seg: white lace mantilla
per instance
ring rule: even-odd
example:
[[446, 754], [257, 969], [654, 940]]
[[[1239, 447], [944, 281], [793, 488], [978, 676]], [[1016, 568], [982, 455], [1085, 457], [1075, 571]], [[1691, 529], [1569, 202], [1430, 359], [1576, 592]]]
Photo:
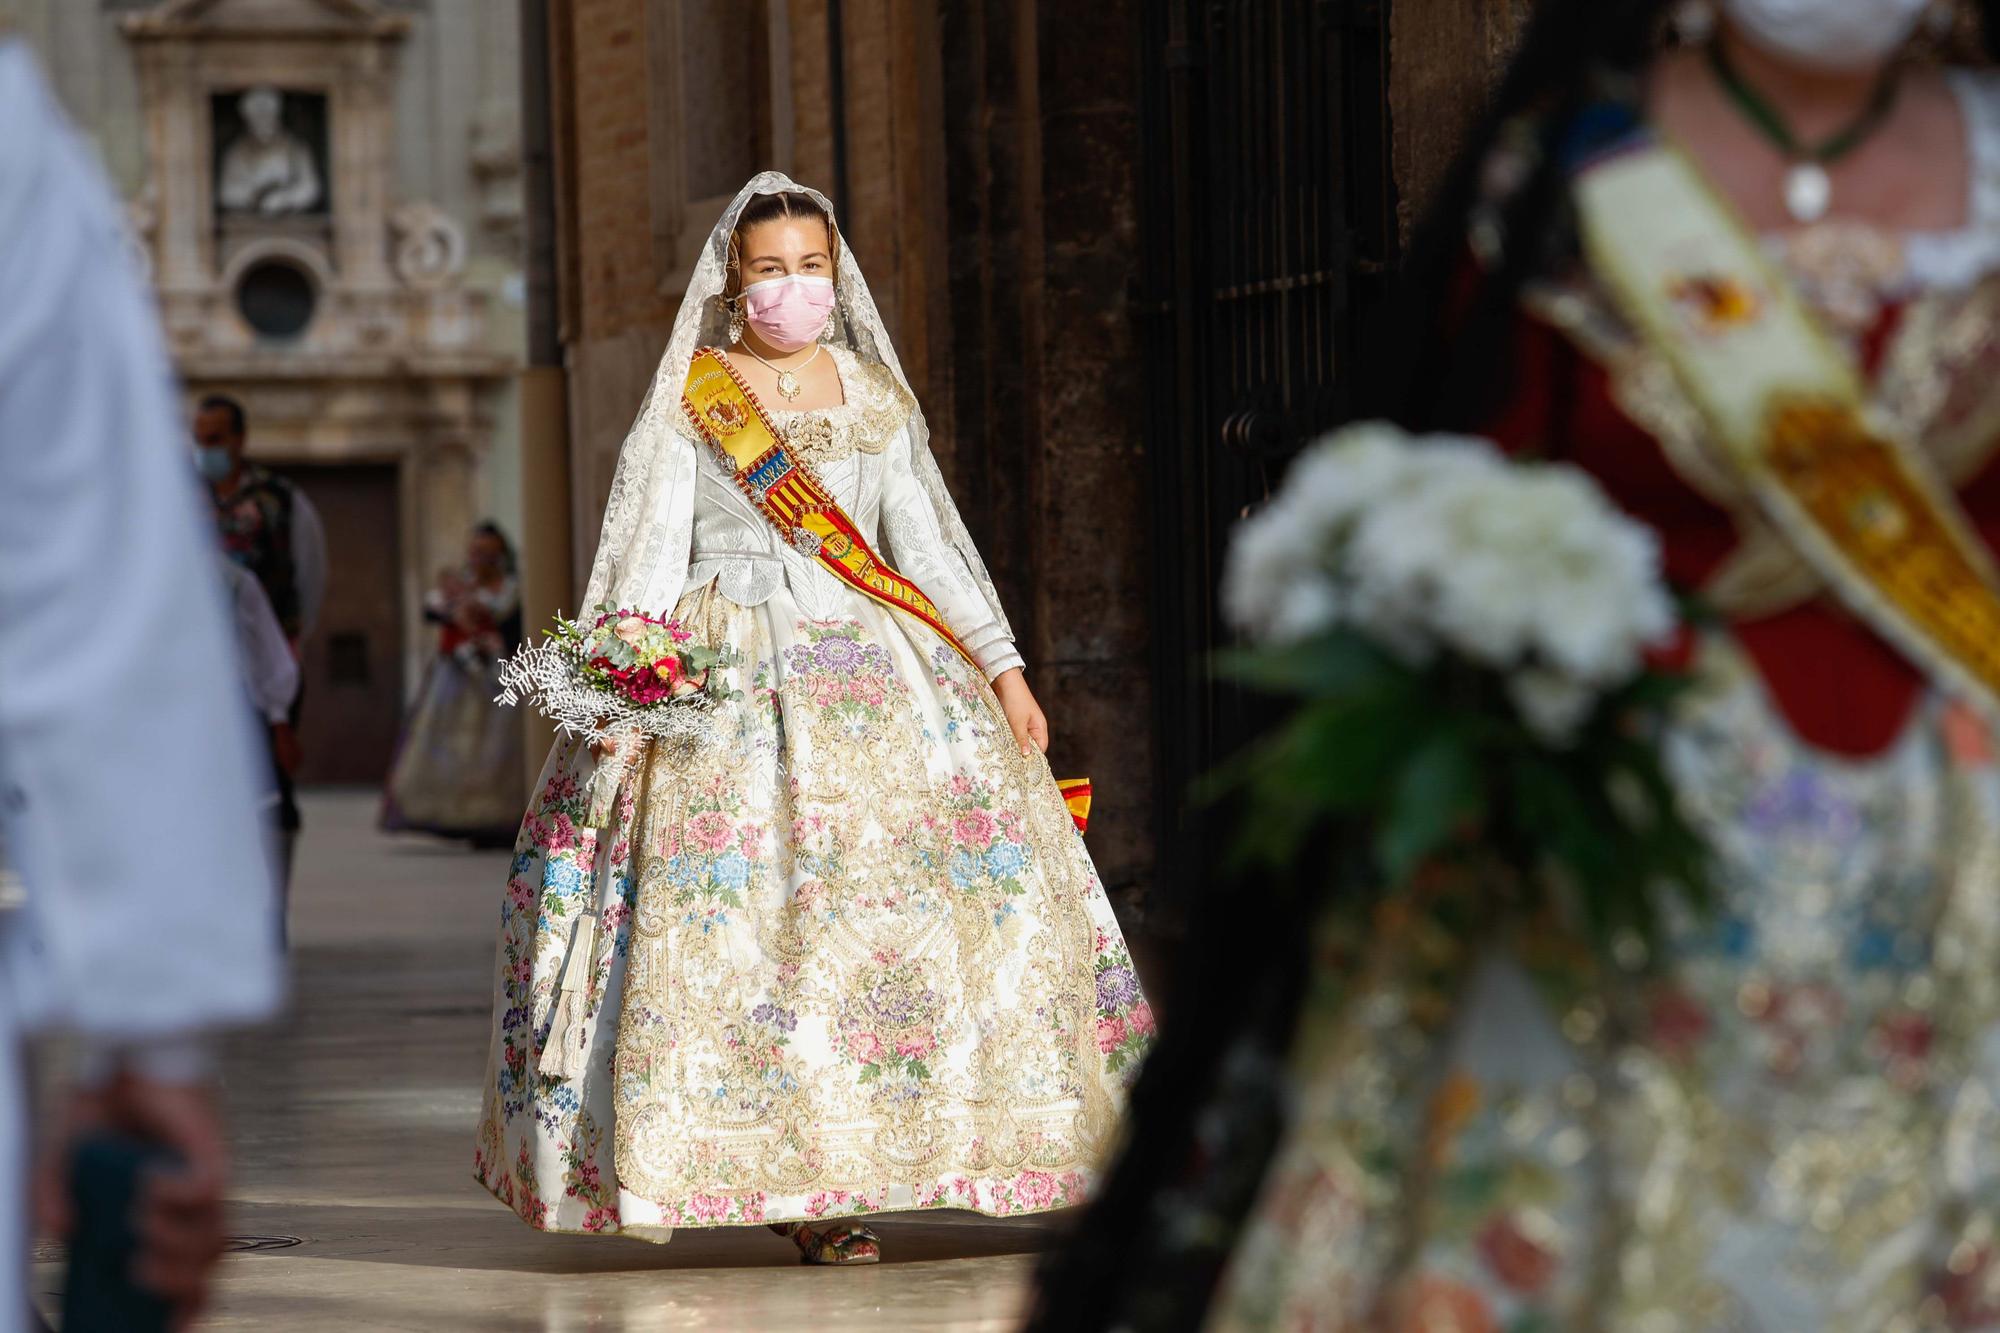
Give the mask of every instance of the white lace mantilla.
[[[830, 202], [779, 173], [754, 176], [725, 211], [696, 265], [652, 386], [620, 454], [584, 602], [659, 613], [675, 607], [683, 591], [714, 579], [725, 598], [754, 606], [788, 586], [807, 615], [831, 613], [839, 598], [856, 596], [810, 561], [780, 544], [762, 516], [752, 510], [701, 442], [691, 438], [678, 406], [689, 366], [698, 347], [728, 345], [727, 321], [720, 302], [727, 285], [728, 238], [745, 205], [756, 195], [803, 191], [833, 218]], [[781, 428], [798, 432], [803, 454], [867, 535], [882, 527], [882, 555], [927, 592], [990, 676], [1021, 664], [998, 594], [945, 484], [929, 445], [928, 430], [854, 254], [842, 245], [837, 262], [835, 311], [826, 342], [842, 376], [847, 404], [815, 413], [782, 414]]]

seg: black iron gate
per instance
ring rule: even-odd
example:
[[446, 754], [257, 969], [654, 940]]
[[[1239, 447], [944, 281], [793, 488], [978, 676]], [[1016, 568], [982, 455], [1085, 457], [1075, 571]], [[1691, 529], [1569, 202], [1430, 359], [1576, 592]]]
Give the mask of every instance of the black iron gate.
[[1190, 783], [1244, 737], [1251, 723], [1235, 693], [1212, 685], [1201, 660], [1227, 637], [1218, 620], [1216, 588], [1229, 525], [1268, 493], [1292, 453], [1348, 412], [1358, 328], [1376, 302], [1396, 244], [1386, 93], [1389, 0], [1156, 0], [1146, 5], [1142, 122], [1146, 255], [1138, 306], [1149, 376], [1147, 436], [1156, 570], [1153, 671], [1158, 717], [1162, 900], [1172, 906], [1207, 862], [1200, 824], [1188, 801]]

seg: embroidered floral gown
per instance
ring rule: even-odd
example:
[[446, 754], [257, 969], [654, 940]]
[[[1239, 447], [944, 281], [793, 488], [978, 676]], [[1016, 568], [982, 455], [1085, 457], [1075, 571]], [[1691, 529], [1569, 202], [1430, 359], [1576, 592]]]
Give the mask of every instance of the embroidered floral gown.
[[[1663, 979], [1594, 981], [1583, 957], [1544, 940], [1517, 940], [1476, 966], [1465, 989], [1436, 993], [1387, 936], [1374, 977], [1328, 977], [1293, 1057], [1301, 1109], [1212, 1313], [1215, 1327], [1513, 1333], [1649, 1330], [1845, 1333], [2000, 1328], [2000, 782], [1987, 733], [1827, 594], [1771, 537], [1709, 452], [1703, 424], [1661, 360], [1622, 324], [1588, 273], [1533, 293], [1521, 326], [1513, 406], [1491, 429], [1505, 444], [1575, 461], [1660, 534], [1670, 577], [1709, 594], [1729, 620], [1691, 655], [1699, 686], [1670, 740], [1671, 764], [1690, 811], [1719, 849], [1723, 897], [1711, 921], [1681, 925]], [[2000, 548], [2000, 92], [1988, 77], [1959, 78], [1975, 161], [1972, 226], [1958, 232], [1897, 237], [1811, 233], [1774, 250], [1871, 378], [1874, 402], [1932, 457], [1990, 546]]]
[[[1105, 895], [1043, 757], [1021, 755], [986, 679], [1020, 663], [912, 474], [909, 396], [885, 369], [831, 346], [848, 401], [827, 411], [773, 413], [776, 423], [884, 555], [931, 596], [982, 665], [976, 670], [926, 628], [855, 593], [781, 542], [706, 451], [676, 455], [686, 480], [667, 496], [688, 546], [653, 611], [671, 609], [705, 641], [733, 644], [745, 659], [729, 681], [744, 697], [721, 711], [726, 741], [693, 755], [649, 751], [634, 767], [604, 828], [586, 827], [592, 764], [582, 746], [559, 743], [546, 766], [517, 845], [499, 939], [495, 1026], [476, 1157], [478, 1179], [533, 1226], [552, 1231], [617, 1232], [664, 1240], [673, 1227], [768, 1222], [945, 1206], [1002, 1215], [1078, 1203], [1113, 1133], [1125, 1078], [1153, 1027]], [[593, 951], [577, 969], [586, 1047], [576, 1078], [553, 1075], [545, 1051], [574, 941]], [[602, 916], [594, 936], [575, 922], [594, 907]]]

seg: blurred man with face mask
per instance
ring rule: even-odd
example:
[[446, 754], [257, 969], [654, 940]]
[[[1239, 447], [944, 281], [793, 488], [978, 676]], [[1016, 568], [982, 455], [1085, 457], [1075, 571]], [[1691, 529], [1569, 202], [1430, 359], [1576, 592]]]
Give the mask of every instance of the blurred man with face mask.
[[[248, 421], [241, 403], [227, 396], [213, 393], [200, 402], [192, 426], [197, 470], [209, 487], [224, 555], [255, 578], [262, 587], [296, 659], [323, 606], [327, 581], [327, 551], [323, 523], [310, 501], [292, 482], [247, 459]], [[302, 821], [293, 781], [304, 756], [296, 734], [303, 700], [294, 695], [283, 725], [273, 729], [272, 745], [279, 786], [281, 896], [287, 900], [291, 868]]]
[[327, 577], [327, 556], [323, 522], [312, 504], [295, 484], [247, 459], [248, 418], [240, 402], [219, 393], [201, 400], [192, 427], [197, 468], [213, 494], [224, 547], [231, 558], [257, 576], [295, 649], [315, 623], [324, 600]]

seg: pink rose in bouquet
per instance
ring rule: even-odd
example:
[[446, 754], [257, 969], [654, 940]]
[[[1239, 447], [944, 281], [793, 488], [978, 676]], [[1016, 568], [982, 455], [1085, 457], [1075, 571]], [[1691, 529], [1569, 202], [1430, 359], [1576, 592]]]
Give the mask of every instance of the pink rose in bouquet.
[[728, 645], [699, 645], [692, 632], [675, 620], [605, 605], [591, 619], [559, 619], [545, 643], [522, 648], [501, 670], [504, 703], [529, 702], [570, 731], [597, 737], [632, 728], [653, 736], [707, 735], [707, 724], [699, 720], [700, 710], [741, 697], [740, 692], [724, 688], [714, 675], [714, 667], [738, 665], [741, 657]]

